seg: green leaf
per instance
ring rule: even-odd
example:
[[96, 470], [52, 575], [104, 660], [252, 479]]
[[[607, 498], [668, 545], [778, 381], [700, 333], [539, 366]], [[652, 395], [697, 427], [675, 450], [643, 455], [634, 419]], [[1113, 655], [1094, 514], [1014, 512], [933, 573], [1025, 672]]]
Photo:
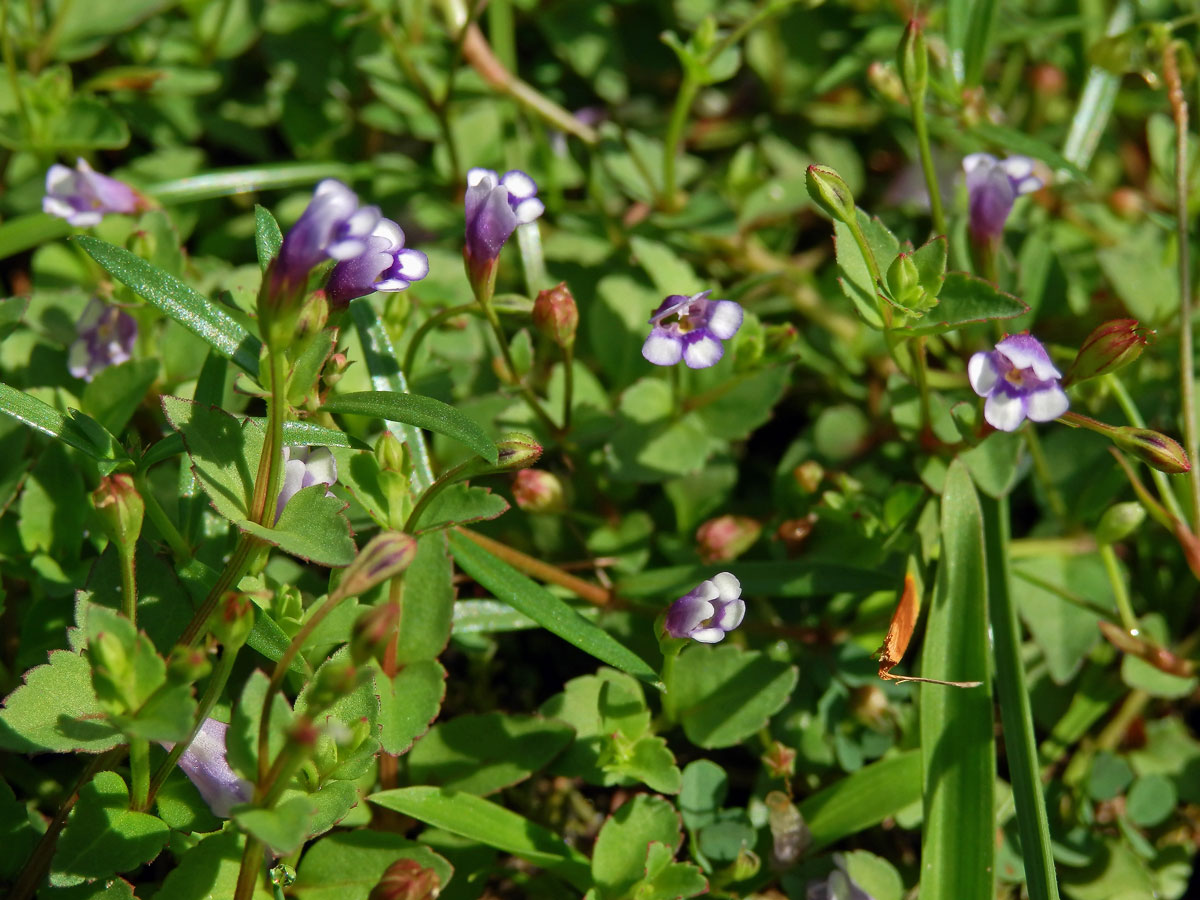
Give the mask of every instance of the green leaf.
[[583, 778], [591, 783], [605, 785], [630, 783], [624, 772], [615, 771], [614, 742], [618, 738], [631, 745], [649, 731], [651, 717], [640, 682], [628, 675], [603, 666], [595, 675], [579, 676], [567, 682], [562, 692], [548, 699], [538, 710], [542, 715], [565, 722], [575, 730], [575, 739], [553, 766], [554, 773]]
[[369, 391], [329, 396], [323, 408], [325, 412], [360, 415], [403, 423], [444, 435], [460, 442], [494, 466], [498, 460], [498, 452], [495, 444], [478, 425], [453, 407], [434, 399], [409, 393]]
[[434, 726], [413, 748], [406, 757], [409, 779], [415, 783], [445, 787], [479, 795], [487, 795], [522, 781], [545, 766], [571, 742], [575, 732], [568, 725], [536, 717], [490, 713], [479, 715], [462, 715]]
[[119, 434], [123, 430], [157, 378], [159, 366], [157, 359], [133, 360], [101, 370], [85, 388], [81, 400], [85, 412], [92, 416], [104, 428], [113, 434]]
[[261, 841], [277, 854], [283, 855], [291, 853], [300, 847], [310, 832], [313, 817], [317, 812], [317, 805], [308, 796], [294, 796], [271, 809], [251, 808], [244, 807], [233, 812], [233, 817], [242, 829]]
[[[834, 221], [835, 255], [840, 274], [839, 282], [845, 295], [854, 303], [856, 311], [866, 324], [878, 330], [884, 328], [877, 299], [879, 295], [868, 265], [849, 227], [840, 221]], [[862, 209], [857, 209], [857, 219], [868, 246], [881, 273], [885, 272], [900, 250], [900, 242], [878, 218], [871, 218]]]
[[283, 237], [279, 226], [273, 215], [266, 208], [256, 203], [254, 208], [255, 218], [255, 246], [260, 268], [265, 275], [270, 262], [277, 256], [281, 246]]
[[1132, 822], [1142, 827], [1154, 827], [1165, 821], [1175, 809], [1178, 798], [1173, 782], [1167, 776], [1155, 774], [1138, 778], [1133, 784], [1126, 797], [1126, 812]]
[[404, 578], [404, 598], [420, 598], [404, 602], [402, 621], [397, 648], [397, 659], [400, 664], [436, 659], [447, 645], [453, 626], [456, 590], [453, 584], [454, 571], [447, 547], [446, 535], [440, 533], [419, 536], [417, 543], [417, 553]]
[[920, 285], [930, 297], [937, 297], [940, 293], [946, 272], [948, 249], [948, 243], [945, 237], [938, 235], [910, 254], [910, 258], [916, 266]]
[[855, 884], [875, 900], [900, 900], [904, 892], [904, 884], [898, 871], [890, 862], [868, 851], [854, 850], [842, 853], [842, 860], [846, 873]]
[[39, 832], [34, 829], [25, 804], [17, 799], [12, 788], [0, 778], [0, 844], [6, 851], [0, 855], [0, 879], [11, 882], [22, 869], [39, 840]]
[[62, 218], [42, 212], [13, 217], [0, 224], [0, 261], [40, 245], [69, 235], [74, 228]]
[[270, 528], [245, 520], [236, 523], [243, 530], [297, 557], [326, 566], [346, 566], [355, 559], [356, 547], [350, 532], [349, 523], [341, 513], [346, 505], [341, 499], [329, 496], [325, 484], [317, 484], [302, 489], [289, 499], [274, 526]]
[[30, 299], [26, 297], [11, 297], [0, 300], [0, 342], [19, 327]]
[[[139, 709], [166, 682], [166, 665], [146, 635], [139, 632], [129, 619], [117, 611], [101, 606], [92, 606], [86, 615], [87, 644], [91, 651], [93, 685], [102, 704], [117, 709], [124, 707], [131, 711]], [[99, 665], [101, 641], [105, 651], [103, 657], [108, 663], [103, 666]], [[175, 740], [180, 738], [163, 738], [167, 740]]]
[[72, 410], [66, 414], [62, 413], [40, 400], [5, 384], [0, 384], [0, 411], [37, 430], [57, 439], [99, 461], [119, 459], [125, 455], [115, 438], [97, 422], [79, 411]]
[[[408, 386], [389, 334], [366, 297], [351, 301], [350, 312], [362, 346], [367, 369], [371, 376], [373, 389], [381, 392], [408, 393]], [[385, 427], [397, 435], [408, 447], [413, 466], [412, 479], [414, 489], [423, 490], [435, 481], [428, 446], [420, 429], [406, 423], [386, 421]]]
[[650, 278], [658, 292], [665, 295], [677, 294], [682, 295], [690, 295], [704, 288], [704, 284], [690, 264], [678, 256], [676, 252], [665, 244], [634, 235], [630, 239], [630, 247], [637, 262]]
[[941, 334], [967, 324], [997, 319], [1011, 319], [1028, 312], [1028, 306], [1019, 299], [996, 288], [989, 282], [963, 272], [948, 272], [945, 277], [938, 304], [921, 321], [921, 326], [895, 330], [896, 334], [915, 335]]
[[[691, 863], [678, 863], [673, 861], [675, 851], [668, 845], [652, 841], [647, 850], [644, 876], [639, 882], [635, 889], [638, 900], [678, 900], [707, 893], [709, 885], [701, 870]], [[746, 827], [752, 838], [755, 832]]]
[[1123, 236], [1118, 243], [1095, 250], [1095, 256], [1105, 276], [1130, 313], [1136, 318], [1151, 323], [1163, 323], [1175, 313], [1179, 305], [1179, 291], [1177, 270], [1174, 266], [1174, 244], [1170, 245], [1159, 227], [1148, 223]]
[[[1101, 138], [1107, 129], [1121, 81], [1121, 75], [1110, 72], [1099, 66], [1091, 66], [1067, 135], [1063, 145], [1063, 156], [1082, 171], [1088, 168]], [[1128, 0], [1118, 0], [1109, 18], [1106, 30], [1107, 35], [1117, 35], [1129, 28], [1133, 20], [1134, 4]]]
[[801, 802], [798, 807], [812, 835], [810, 854], [850, 836], [866, 830], [921, 800], [921, 759], [919, 751], [907, 751], [870, 764], [842, 778]]
[[296, 881], [288, 891], [299, 900], [365, 900], [392, 864], [401, 859], [410, 859], [437, 873], [440, 887], [444, 889], [455, 871], [445, 859], [427, 847], [391, 833], [363, 830], [332, 834], [316, 842], [306, 852], [299, 866]]
[[98, 772], [94, 778], [80, 789], [78, 799], [59, 841], [51, 867], [51, 885], [64, 887], [134, 869], [154, 859], [165, 845], [169, 834], [168, 826], [155, 816], [129, 810], [129, 792], [118, 773]]
[[436, 718], [445, 695], [445, 670], [435, 659], [409, 663], [390, 680], [380, 670], [374, 673], [380, 704], [379, 722], [381, 726], [380, 740], [385, 752], [396, 755], [406, 753], [417, 738], [426, 733], [432, 721]]
[[676, 662], [664, 701], [671, 713], [682, 725], [690, 741], [703, 748], [712, 748], [733, 746], [763, 728], [771, 716], [783, 708], [798, 679], [798, 668], [769, 658], [762, 652], [744, 650], [736, 646], [707, 647], [698, 645], [685, 649]]
[[687, 764], [682, 773], [682, 784], [678, 803], [684, 824], [694, 832], [715, 821], [717, 812], [721, 809], [728, 791], [728, 776], [722, 767], [708, 759], [699, 759]]
[[40, 456], [25, 481], [17, 509], [19, 516], [16, 527], [24, 549], [29, 552], [43, 551], [64, 562], [80, 559], [83, 533], [87, 524], [86, 516], [88, 503], [81, 474], [63, 445], [53, 443]]
[[987, 575], [984, 553], [983, 517], [969, 473], [957, 459], [948, 468], [942, 499], [941, 520], [941, 551], [933, 600], [929, 608], [922, 657], [922, 677], [947, 681], [981, 681], [980, 687], [958, 688], [935, 684], [920, 685], [920, 730], [923, 759], [924, 809], [922, 900], [960, 900], [965, 897], [992, 897], [994, 876], [994, 807], [995, 757], [992, 702], [989, 689]]
[[960, 454], [960, 458], [970, 472], [978, 488], [989, 497], [998, 498], [1006, 496], [1015, 484], [1020, 473], [1018, 466], [1023, 440], [1019, 434], [996, 431], [989, 435], [976, 446]]
[[122, 248], [90, 236], [82, 235], [74, 238], [98, 264], [140, 296], [202, 339], [221, 355], [231, 360], [253, 377], [257, 377], [261, 343], [235, 320], [206, 298], [181, 281]]
[[593, 879], [602, 896], [611, 900], [625, 896], [646, 874], [647, 857], [652, 841], [668, 847], [672, 859], [682, 841], [679, 815], [669, 802], [660, 797], [640, 793], [618, 808], [605, 822], [597, 836], [591, 866]]
[[511, 506], [502, 496], [493, 494], [489, 488], [475, 487], [462, 483], [456, 483], [442, 490], [426, 509], [417, 523], [419, 527], [417, 533], [494, 519], [504, 514]]
[[456, 561], [464, 571], [491, 592], [493, 596], [532, 618], [548, 630], [600, 660], [650, 683], [657, 683], [657, 674], [647, 663], [601, 628], [578, 614], [574, 609], [516, 570], [460, 534], [450, 534], [450, 545]]
[[[737, 575], [745, 595], [768, 594], [777, 597], [801, 597], [824, 596], [845, 592], [865, 594], [880, 590], [895, 590], [902, 581], [903, 571], [882, 571], [876, 566], [835, 565], [798, 560], [785, 562], [755, 562], [738, 564]], [[636, 598], [671, 598], [680, 596], [729, 566], [722, 565], [683, 565], [650, 570], [620, 579], [613, 590], [621, 596]]]
[[955, 77], [967, 87], [980, 85], [984, 67], [988, 58], [988, 51], [998, 9], [997, 0], [948, 0], [946, 22], [947, 42], [951, 52], [951, 62]]
[[605, 767], [605, 773], [621, 775], [625, 781], [639, 781], [658, 793], [676, 794], [681, 790], [682, 776], [665, 738], [647, 734], [630, 744], [618, 735], [613, 740], [614, 749], [613, 758]]
[[[220, 900], [234, 896], [243, 852], [244, 837], [238, 830], [232, 828], [204, 838], [201, 842], [184, 853], [178, 866], [169, 872], [159, 892], [173, 900]], [[273, 893], [264, 886], [265, 880], [256, 879], [253, 900], [273, 900]]]
[[92, 687], [90, 664], [80, 654], [57, 649], [49, 654], [49, 663], [30, 670], [24, 676], [25, 682], [8, 696], [0, 713], [0, 747], [22, 753], [45, 751], [59, 752], [80, 751], [99, 753], [123, 743], [123, 738], [114, 726], [108, 722]]
[[565, 843], [560, 836], [499, 805], [473, 795], [434, 787], [408, 787], [379, 792], [367, 797], [371, 802], [412, 817], [431, 825], [512, 854], [558, 875], [579, 890], [585, 891], [592, 885], [586, 858]]
[[[263, 704], [270, 678], [260, 670], [255, 670], [246, 680], [239, 701], [234, 709], [226, 736], [227, 759], [231, 768], [240, 776], [252, 782], [258, 781], [259, 728], [262, 717]], [[276, 692], [272, 699], [270, 710], [270, 726], [268, 736], [268, 760], [273, 761], [283, 747], [287, 739], [287, 731], [292, 722], [293, 714], [291, 706], [281, 693]]]

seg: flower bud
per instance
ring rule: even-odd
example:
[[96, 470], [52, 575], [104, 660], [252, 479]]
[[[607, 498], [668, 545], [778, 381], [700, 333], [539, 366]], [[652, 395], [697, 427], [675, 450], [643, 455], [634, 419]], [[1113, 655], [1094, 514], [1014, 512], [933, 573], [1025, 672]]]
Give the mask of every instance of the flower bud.
[[1146, 517], [1146, 510], [1140, 503], [1133, 501], [1114, 504], [1103, 514], [1095, 532], [1096, 541], [1101, 544], [1110, 544], [1124, 539], [1138, 529]]
[[408, 475], [409, 463], [407, 446], [389, 431], [385, 431], [376, 444], [374, 450], [377, 462], [382, 470]]
[[876, 60], [869, 65], [867, 72], [867, 78], [872, 87], [883, 97], [898, 104], [906, 104], [908, 100], [902, 80], [894, 68], [889, 64]]
[[1130, 453], [1156, 470], [1169, 474], [1180, 474], [1190, 471], [1190, 463], [1182, 447], [1174, 440], [1158, 432], [1149, 429], [1126, 426], [1112, 429], [1110, 437], [1118, 448]]
[[726, 870], [730, 882], [737, 882], [747, 880], [757, 875], [761, 868], [761, 859], [749, 848], [742, 846], [739, 850], [737, 858]]
[[395, 637], [399, 625], [401, 613], [400, 606], [392, 602], [386, 602], [369, 608], [359, 615], [353, 626], [350, 643], [350, 655], [355, 663], [361, 665], [371, 659], [382, 660], [389, 645]]
[[769, 751], [760, 758], [772, 778], [791, 778], [794, 774], [797, 751], [776, 740], [772, 745]]
[[1068, 383], [1077, 382], [1115, 371], [1135, 361], [1143, 352], [1149, 336], [1155, 333], [1142, 327], [1136, 319], [1119, 319], [1107, 322], [1096, 328], [1085, 340], [1064, 379]]
[[886, 272], [887, 286], [895, 302], [902, 306], [910, 308], [919, 308], [925, 305], [926, 293], [921, 284], [919, 270], [908, 253], [899, 253]]
[[796, 467], [793, 471], [793, 476], [799, 488], [807, 494], [813, 494], [818, 490], [825, 474], [823, 467], [817, 460], [808, 460]]
[[125, 473], [118, 473], [102, 478], [99, 487], [91, 495], [94, 506], [100, 514], [106, 533], [123, 554], [133, 555], [142, 527], [145, 508], [144, 502], [135, 487], [133, 477]]
[[305, 302], [295, 323], [295, 332], [294, 341], [300, 342], [312, 337], [323, 330], [328, 321], [330, 307], [324, 291], [315, 291]]
[[[306, 706], [308, 713], [315, 716], [350, 694], [358, 687], [359, 670], [349, 659], [341, 658], [331, 660], [323, 665], [317, 672], [308, 691]], [[318, 736], [314, 733], [310, 744], [315, 745]]]
[[498, 451], [498, 459], [497, 470], [515, 470], [527, 468], [535, 464], [542, 455], [543, 449], [534, 438], [526, 434], [518, 432], [511, 432], [496, 444]]
[[[321, 733], [310, 716], [301, 714], [297, 716], [288, 731], [288, 738], [293, 744], [306, 748], [314, 748], [319, 740]], [[322, 709], [339, 699], [344, 694], [338, 694], [328, 703], [321, 707]], [[309, 708], [314, 709], [311, 694]], [[352, 684], [350, 688], [346, 693], [354, 689]], [[325, 666], [322, 671], [331, 667]]]
[[231, 591], [226, 594], [211, 620], [211, 630], [228, 651], [240, 648], [249, 635], [254, 623], [254, 607], [249, 598], [244, 595]]
[[577, 306], [572, 294], [563, 281], [553, 288], [540, 291], [535, 301], [532, 313], [532, 319], [535, 327], [549, 339], [561, 347], [566, 348], [574, 344], [579, 318]]
[[440, 881], [435, 869], [424, 867], [414, 859], [402, 858], [393, 863], [385, 872], [377, 886], [371, 891], [368, 900], [432, 900], [440, 893]]
[[820, 209], [832, 218], [848, 224], [856, 222], [856, 210], [853, 195], [843, 179], [832, 168], [814, 165], [809, 165], [806, 175], [806, 185], [809, 196]]
[[359, 553], [346, 570], [334, 593], [339, 598], [361, 595], [376, 585], [397, 575], [410, 565], [417, 552], [416, 540], [400, 531], [384, 531], [374, 537]]
[[897, 67], [901, 80], [910, 99], [915, 103], [920, 102], [923, 98], [928, 84], [928, 56], [922, 26], [916, 19], [911, 19], [906, 28], [898, 49]]
[[796, 861], [812, 842], [811, 834], [801, 814], [788, 795], [778, 791], [772, 791], [764, 798], [768, 811], [768, 823], [773, 839], [773, 853], [778, 862], [788, 864]]
[[334, 353], [328, 359], [322, 372], [322, 381], [326, 389], [332, 388], [339, 382], [352, 364], [343, 353]]
[[176, 685], [193, 683], [209, 674], [212, 667], [207, 653], [200, 648], [190, 647], [181, 644], [175, 646], [168, 657], [166, 675], [168, 682]]
[[735, 559], [744, 553], [756, 542], [762, 531], [762, 525], [756, 520], [746, 516], [724, 515], [707, 521], [700, 526], [696, 533], [697, 549], [702, 560], [707, 563], [723, 562]]
[[555, 514], [564, 512], [566, 508], [564, 487], [562, 481], [552, 473], [542, 470], [524, 469], [517, 472], [512, 489], [514, 499], [517, 507], [532, 514]]
[[779, 355], [789, 352], [795, 344], [799, 335], [798, 329], [792, 323], [768, 324], [764, 331], [764, 351], [773, 355]]

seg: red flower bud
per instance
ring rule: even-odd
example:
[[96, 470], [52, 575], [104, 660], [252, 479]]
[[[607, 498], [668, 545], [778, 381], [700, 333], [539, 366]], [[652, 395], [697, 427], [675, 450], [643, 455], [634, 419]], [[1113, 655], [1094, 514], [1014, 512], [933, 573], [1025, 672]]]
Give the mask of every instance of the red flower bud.
[[560, 479], [549, 472], [532, 469], [524, 469], [517, 472], [513, 485], [513, 496], [517, 506], [521, 509], [531, 513], [560, 513], [565, 510], [564, 487]]
[[1174, 440], [1154, 430], [1126, 426], [1113, 429], [1109, 435], [1118, 448], [1130, 453], [1156, 470], [1169, 474], [1180, 474], [1190, 471], [1190, 463], [1183, 448]]
[[733, 560], [740, 556], [756, 542], [762, 530], [761, 523], [747, 516], [725, 515], [710, 520], [702, 524], [696, 532], [697, 549], [702, 560], [709, 563]]
[[563, 348], [573, 345], [579, 320], [577, 305], [565, 281], [552, 288], [540, 291], [535, 301], [532, 313], [533, 324], [548, 338]]
[[1063, 383], [1071, 383], [1084, 380], [1115, 371], [1133, 362], [1141, 355], [1149, 338], [1154, 332], [1141, 326], [1136, 319], [1120, 319], [1107, 322], [1095, 329], [1084, 342], [1066, 376]]
[[432, 900], [440, 893], [440, 880], [435, 870], [421, 866], [415, 859], [398, 859], [387, 869], [378, 885], [372, 891], [367, 900]]

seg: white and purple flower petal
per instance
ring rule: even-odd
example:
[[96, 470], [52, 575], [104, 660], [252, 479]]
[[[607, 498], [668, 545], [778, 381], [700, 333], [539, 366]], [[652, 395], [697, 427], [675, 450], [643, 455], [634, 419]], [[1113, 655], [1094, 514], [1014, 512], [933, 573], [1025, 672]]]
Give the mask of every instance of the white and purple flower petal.
[[283, 450], [284, 466], [284, 477], [276, 505], [276, 522], [280, 518], [286, 505], [296, 493], [305, 488], [318, 484], [333, 485], [337, 479], [336, 461], [328, 448], [289, 447], [285, 446]]
[[406, 289], [413, 282], [424, 278], [428, 271], [428, 260], [423, 252], [404, 247], [405, 237], [401, 227], [391, 220], [384, 218], [377, 222], [367, 242], [365, 251], [355, 257], [338, 262], [333, 268], [326, 286], [326, 293], [333, 307], [343, 307], [355, 298], [365, 296], [375, 291], [395, 292]]
[[682, 357], [685, 363], [689, 368], [696, 369], [708, 368], [718, 363], [723, 356], [724, 350], [722, 342], [712, 335], [708, 329], [702, 329], [684, 334], [682, 339], [683, 347]]
[[1043, 186], [1043, 181], [1034, 174], [1034, 162], [1027, 157], [1015, 156], [1002, 160], [985, 153], [974, 153], [964, 158], [963, 167], [966, 173], [969, 213], [969, 229], [974, 239], [984, 242], [998, 240], [1013, 206], [1016, 196], [1034, 191]]
[[471, 268], [480, 269], [498, 258], [500, 251], [518, 225], [530, 223], [544, 213], [544, 204], [536, 197], [537, 187], [532, 178], [522, 171], [513, 170], [500, 177], [494, 171], [475, 167], [469, 171], [467, 177], [468, 186], [465, 198], [465, 255]]
[[740, 582], [728, 572], [716, 574], [711, 580], [702, 581], [697, 587], [674, 602], [667, 612], [664, 622], [664, 628], [667, 635], [677, 638], [689, 638], [704, 643], [715, 643], [721, 641], [728, 632], [736, 628], [744, 618], [745, 604], [741, 597]]
[[975, 393], [985, 398], [984, 419], [996, 429], [1010, 432], [1016, 430], [1026, 418], [1036, 422], [1050, 421], [1064, 414], [1069, 407], [1069, 399], [1059, 383], [1061, 375], [1050, 359], [1044, 347], [1035, 337], [1025, 333], [1006, 337], [997, 344], [995, 351], [985, 351], [974, 354], [968, 363], [968, 379]]
[[741, 326], [744, 316], [741, 306], [733, 301], [708, 299], [711, 291], [707, 290], [690, 296], [674, 295], [667, 296], [648, 320], [654, 326], [643, 347], [643, 356], [650, 362], [657, 365], [674, 365], [682, 359], [690, 368], [697, 369], [710, 367], [720, 361], [724, 353], [723, 341], [732, 338]]
[[226, 753], [226, 739], [227, 725], [213, 718], [206, 718], [195, 738], [178, 760], [179, 767], [193, 783], [214, 814], [226, 819], [234, 806], [250, 801], [253, 793], [253, 785], [236, 775], [228, 764]]
[[352, 260], [366, 253], [371, 246], [370, 240], [381, 217], [377, 206], [359, 207], [357, 196], [343, 183], [334, 179], [325, 179], [315, 187], [313, 198], [299, 219], [283, 239], [275, 266], [274, 278], [278, 291], [287, 286], [304, 285], [311, 270], [328, 259], [341, 261]]
[[642, 355], [650, 363], [661, 366], [669, 366], [677, 364], [683, 357], [683, 340], [681, 336], [673, 331], [661, 328], [653, 328], [643, 345]]
[[89, 381], [99, 372], [107, 367], [125, 362], [131, 358], [138, 331], [137, 320], [117, 307], [108, 305], [93, 297], [77, 322], [77, 337], [68, 350], [68, 370], [73, 377]]
[[74, 170], [60, 164], [52, 165], [46, 175], [43, 211], [66, 220], [73, 226], [86, 227], [98, 224], [105, 214], [116, 213], [132, 214], [148, 207], [146, 201], [136, 190], [120, 181], [94, 171], [84, 159], [79, 158]]

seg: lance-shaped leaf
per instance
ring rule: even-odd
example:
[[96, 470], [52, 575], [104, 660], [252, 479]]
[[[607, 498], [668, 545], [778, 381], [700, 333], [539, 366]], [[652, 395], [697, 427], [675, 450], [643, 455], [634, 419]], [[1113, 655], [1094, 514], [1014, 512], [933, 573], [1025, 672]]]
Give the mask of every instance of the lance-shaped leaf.
[[361, 415], [409, 425], [435, 432], [459, 441], [493, 465], [497, 464], [498, 452], [494, 443], [476, 423], [453, 407], [434, 399], [414, 394], [391, 391], [381, 392], [368, 391], [336, 395], [329, 398], [322, 409], [327, 412]]

